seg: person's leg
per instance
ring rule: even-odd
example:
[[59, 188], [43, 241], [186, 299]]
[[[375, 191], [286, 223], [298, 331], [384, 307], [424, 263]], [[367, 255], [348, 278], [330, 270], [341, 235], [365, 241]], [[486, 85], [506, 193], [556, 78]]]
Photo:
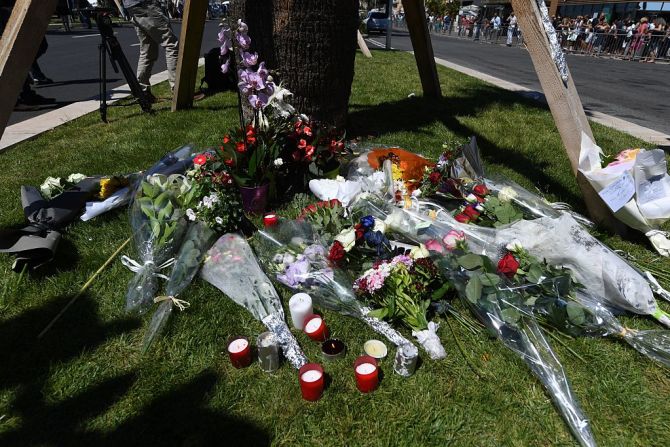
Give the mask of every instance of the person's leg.
[[152, 4], [147, 8], [151, 17], [153, 25], [149, 32], [152, 41], [161, 43], [159, 44], [164, 47], [165, 51], [168, 76], [168, 80], [172, 88], [174, 86], [176, 75], [176, 69], [178, 57], [178, 39], [172, 30], [169, 18], [164, 13], [162, 9], [156, 4]]
[[153, 40], [150, 33], [154, 25], [153, 19], [146, 10], [146, 8], [131, 8], [130, 13], [132, 16], [132, 21], [135, 27], [140, 46], [140, 51], [137, 70], [137, 77], [142, 89], [146, 92], [150, 92], [150, 79], [153, 66], [158, 56], [158, 42]]

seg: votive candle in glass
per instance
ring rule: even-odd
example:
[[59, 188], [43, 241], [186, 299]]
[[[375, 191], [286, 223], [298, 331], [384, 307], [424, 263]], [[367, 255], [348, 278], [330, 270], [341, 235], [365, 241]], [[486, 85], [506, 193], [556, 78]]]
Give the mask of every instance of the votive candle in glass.
[[232, 365], [236, 368], [243, 368], [249, 366], [252, 360], [251, 351], [251, 345], [246, 337], [232, 337], [228, 343], [228, 352]]
[[279, 349], [278, 342], [274, 333], [270, 332], [265, 332], [260, 334], [257, 340], [257, 346], [259, 363], [262, 370], [266, 372], [271, 372], [276, 371], [279, 367]]
[[388, 352], [386, 345], [382, 342], [376, 339], [372, 339], [365, 342], [363, 347], [365, 354], [369, 355], [379, 360], [385, 358]]
[[319, 364], [309, 363], [302, 366], [299, 370], [299, 380], [303, 399], [310, 401], [315, 401], [321, 398], [325, 384], [323, 368]]
[[361, 392], [366, 393], [373, 391], [378, 386], [379, 380], [377, 361], [375, 358], [368, 355], [361, 355], [354, 363], [354, 368], [357, 385], [358, 388]]
[[308, 336], [311, 339], [315, 341], [321, 342], [325, 341], [328, 337], [328, 329], [322, 317], [318, 315], [314, 314], [310, 314], [305, 318], [304, 327], [304, 331]]
[[278, 216], [275, 214], [266, 214], [263, 219], [264, 227], [268, 228], [274, 226], [278, 224], [279, 220]]
[[346, 352], [346, 347], [344, 343], [340, 340], [336, 339], [328, 339], [322, 343], [322, 353], [325, 360], [329, 361], [333, 361], [341, 358], [345, 356]]

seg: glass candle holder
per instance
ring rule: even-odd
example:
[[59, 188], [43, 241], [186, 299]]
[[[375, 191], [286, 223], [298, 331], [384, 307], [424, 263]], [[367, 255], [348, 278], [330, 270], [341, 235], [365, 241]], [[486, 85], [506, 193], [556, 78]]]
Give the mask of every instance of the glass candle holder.
[[279, 346], [275, 335], [271, 332], [265, 332], [260, 334], [257, 340], [257, 346], [259, 363], [262, 370], [266, 372], [275, 372], [279, 367]]
[[363, 393], [368, 393], [377, 388], [379, 381], [379, 371], [376, 358], [367, 355], [361, 355], [354, 363], [354, 370], [358, 389]]
[[372, 339], [365, 342], [363, 347], [365, 354], [366, 354], [378, 360], [385, 358], [387, 356], [388, 350], [385, 344], [378, 340]]
[[264, 227], [267, 228], [272, 227], [278, 224], [279, 223], [279, 219], [277, 215], [275, 214], [266, 214], [263, 219]]
[[419, 352], [417, 347], [409, 343], [406, 343], [398, 347], [394, 363], [394, 371], [398, 374], [404, 377], [408, 377], [415, 373]]
[[229, 338], [227, 348], [231, 364], [236, 368], [243, 368], [249, 366], [252, 360], [251, 351], [251, 345], [246, 337], [240, 337], [238, 336]]
[[299, 380], [303, 399], [310, 401], [315, 401], [321, 398], [325, 384], [323, 368], [319, 364], [309, 363], [299, 368]]
[[304, 331], [309, 338], [315, 341], [321, 342], [325, 341], [328, 337], [328, 329], [322, 317], [318, 315], [314, 314], [310, 314], [305, 318], [304, 323]]
[[322, 354], [324, 359], [328, 361], [333, 361], [344, 357], [346, 353], [346, 347], [344, 343], [340, 340], [336, 339], [327, 339], [322, 344]]

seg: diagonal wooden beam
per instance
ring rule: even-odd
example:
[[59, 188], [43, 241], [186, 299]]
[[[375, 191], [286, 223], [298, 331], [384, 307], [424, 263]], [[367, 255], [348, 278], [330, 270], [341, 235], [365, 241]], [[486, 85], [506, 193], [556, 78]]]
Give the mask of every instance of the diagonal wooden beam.
[[437, 98], [441, 97], [441, 90], [435, 62], [431, 39], [428, 30], [426, 22], [426, 14], [423, 0], [404, 0], [403, 6], [408, 27], [415, 58], [421, 81], [424, 97], [430, 97]]
[[185, 3], [180, 36], [178, 61], [176, 71], [175, 85], [172, 104], [172, 111], [190, 108], [193, 103], [193, 96], [196, 83], [199, 56], [206, 18], [208, 0], [186, 0]]
[[0, 41], [0, 137], [4, 131], [33, 61], [48, 27], [48, 23], [56, 8], [57, 0], [17, 0]]

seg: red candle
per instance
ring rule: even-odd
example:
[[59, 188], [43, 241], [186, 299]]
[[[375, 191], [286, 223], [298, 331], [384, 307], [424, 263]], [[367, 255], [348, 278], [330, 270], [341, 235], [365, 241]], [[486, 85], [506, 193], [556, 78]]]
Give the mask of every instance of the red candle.
[[310, 314], [305, 318], [304, 323], [304, 331], [308, 336], [311, 339], [315, 341], [321, 342], [325, 341], [328, 337], [328, 329], [322, 317], [318, 315], [314, 314]]
[[310, 401], [315, 401], [321, 398], [324, 387], [324, 372], [322, 367], [318, 364], [312, 363], [307, 363], [299, 369], [299, 380], [303, 399]]
[[275, 214], [266, 214], [263, 219], [264, 225], [266, 228], [269, 227], [276, 225], [279, 221], [278, 216]]
[[361, 392], [366, 393], [373, 391], [378, 385], [379, 379], [377, 361], [375, 358], [368, 355], [361, 355], [354, 363], [355, 374], [358, 388]]
[[235, 337], [228, 343], [228, 352], [232, 365], [236, 368], [243, 368], [249, 366], [252, 360], [250, 343], [245, 337]]

